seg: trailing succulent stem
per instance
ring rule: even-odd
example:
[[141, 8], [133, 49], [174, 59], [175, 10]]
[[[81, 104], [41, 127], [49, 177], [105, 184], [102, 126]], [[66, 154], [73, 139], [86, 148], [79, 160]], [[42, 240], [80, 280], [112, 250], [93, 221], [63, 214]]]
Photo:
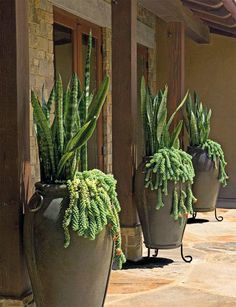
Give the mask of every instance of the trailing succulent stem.
[[209, 158], [213, 160], [216, 168], [219, 162], [219, 176], [218, 178], [224, 187], [225, 185], [226, 187], [227, 183], [228, 176], [225, 170], [225, 168], [227, 164], [224, 157], [224, 153], [222, 149], [220, 144], [209, 139], [202, 145], [202, 149], [204, 149], [207, 151]]
[[168, 194], [168, 184], [172, 183], [174, 186], [172, 210], [171, 214], [175, 220], [182, 222], [185, 216], [192, 213], [192, 203], [196, 200], [193, 195], [191, 187], [195, 176], [191, 156], [179, 148], [179, 137], [183, 124], [183, 120], [179, 121], [174, 129], [171, 128], [175, 115], [183, 106], [188, 96], [188, 92], [177, 108], [169, 118], [167, 113], [167, 98], [168, 90], [166, 86], [164, 91], [160, 90], [155, 97], [152, 95], [149, 88], [147, 88], [143, 77], [141, 87], [141, 112], [143, 121], [144, 133], [146, 148], [146, 155], [150, 158], [145, 167], [145, 187], [157, 191], [157, 198], [156, 209], [159, 210], [164, 206], [164, 196]]
[[92, 170], [90, 171], [78, 172], [73, 180], [67, 182], [70, 198], [69, 205], [65, 212], [63, 223], [63, 225], [65, 236], [65, 247], [70, 246], [70, 231], [75, 231], [78, 235], [91, 240], [94, 240], [99, 233], [107, 226], [114, 241], [114, 260], [116, 261], [118, 268], [121, 268], [123, 263], [125, 262], [125, 257], [121, 249], [121, 239], [118, 212], [120, 211], [120, 207], [116, 191], [116, 181], [112, 175], [107, 175], [98, 170]]
[[153, 190], [157, 190], [157, 198], [156, 209], [158, 210], [164, 206], [163, 200], [163, 196], [168, 194], [168, 183], [172, 183], [174, 186], [172, 210], [171, 214], [175, 220], [181, 221], [183, 217], [189, 214], [192, 214], [192, 203], [196, 201], [192, 193], [191, 186], [192, 185], [194, 176], [195, 176], [191, 156], [182, 150], [178, 149], [171, 147], [173, 148], [165, 148], [159, 149], [157, 153], [153, 155], [150, 159], [146, 164], [145, 187]]
[[200, 100], [199, 96], [194, 92], [193, 98], [189, 95], [186, 105], [186, 113], [185, 124], [189, 137], [190, 142], [190, 146], [197, 147], [204, 149], [207, 153], [210, 159], [214, 161], [216, 168], [219, 162], [219, 180], [223, 186], [226, 186], [228, 177], [226, 173], [225, 168], [227, 164], [224, 157], [224, 153], [221, 147], [221, 145], [216, 142], [209, 139], [210, 128], [211, 110], [204, 106]]

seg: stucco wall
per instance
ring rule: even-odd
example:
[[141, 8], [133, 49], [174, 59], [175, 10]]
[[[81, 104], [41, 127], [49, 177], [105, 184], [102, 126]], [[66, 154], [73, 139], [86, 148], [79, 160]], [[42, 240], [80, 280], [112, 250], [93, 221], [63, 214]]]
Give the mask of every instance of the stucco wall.
[[213, 113], [212, 117], [211, 134], [211, 138], [221, 143], [224, 150], [228, 165], [227, 169], [230, 177], [229, 183], [227, 187], [221, 190], [220, 198], [234, 198], [233, 202], [236, 204], [236, 165], [235, 161], [236, 153], [236, 144], [235, 140], [236, 122], [235, 118], [236, 110], [236, 39], [212, 34], [211, 37], [211, 43], [207, 45], [199, 45], [187, 39], [186, 42], [186, 88], [195, 89], [202, 98], [203, 102], [212, 109]]

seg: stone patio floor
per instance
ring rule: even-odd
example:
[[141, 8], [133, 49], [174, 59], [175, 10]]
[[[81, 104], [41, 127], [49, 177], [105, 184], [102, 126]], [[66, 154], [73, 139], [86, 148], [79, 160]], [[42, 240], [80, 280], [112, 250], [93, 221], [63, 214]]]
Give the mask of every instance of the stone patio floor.
[[105, 307], [173, 307], [177, 306], [186, 307], [236, 306], [236, 210], [218, 209], [218, 214], [224, 216], [224, 221], [218, 223], [214, 217], [214, 212], [206, 213], [198, 213], [197, 219], [206, 219], [210, 222], [187, 224], [184, 239], [184, 255], [192, 255], [193, 259], [192, 263], [186, 263], [182, 261], [180, 254], [180, 249], [164, 250], [159, 251], [157, 260], [152, 258], [150, 262], [142, 265], [138, 264], [127, 264], [124, 270], [112, 272]]

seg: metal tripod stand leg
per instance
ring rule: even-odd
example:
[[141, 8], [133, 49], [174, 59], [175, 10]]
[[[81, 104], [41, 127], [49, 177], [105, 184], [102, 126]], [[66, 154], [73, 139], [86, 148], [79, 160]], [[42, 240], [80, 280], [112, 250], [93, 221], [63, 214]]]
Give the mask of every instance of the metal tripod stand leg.
[[181, 256], [184, 261], [188, 263], [191, 263], [193, 259], [192, 256], [189, 255], [185, 256], [184, 257], [183, 250], [183, 244], [181, 244]]
[[215, 207], [215, 216], [216, 220], [220, 222], [223, 221], [224, 217], [223, 219], [223, 216], [217, 216], [217, 210]]

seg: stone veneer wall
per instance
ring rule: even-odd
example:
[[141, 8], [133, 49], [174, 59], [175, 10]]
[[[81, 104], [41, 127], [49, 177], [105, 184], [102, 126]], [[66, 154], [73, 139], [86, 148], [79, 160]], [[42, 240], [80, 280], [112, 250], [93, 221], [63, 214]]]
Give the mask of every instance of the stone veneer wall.
[[[51, 89], [54, 79], [53, 52], [53, 7], [50, 1], [46, 0], [28, 0], [28, 14], [29, 36], [29, 50], [30, 72], [30, 89], [33, 89], [40, 97], [43, 83], [45, 86], [45, 93], [48, 97], [47, 89]], [[30, 110], [30, 153], [31, 165], [32, 183], [38, 181], [40, 176], [39, 163], [37, 155], [37, 147], [33, 122], [32, 107]]]
[[[148, 79], [150, 88], [155, 92], [157, 89], [157, 73], [156, 69], [157, 65], [157, 48], [156, 43], [154, 47], [155, 48], [149, 48], [148, 51]], [[150, 28], [155, 31], [155, 42], [156, 40], [156, 26], [157, 20], [156, 16], [151, 13], [151, 12], [144, 8], [140, 5], [138, 5], [138, 20]]]

